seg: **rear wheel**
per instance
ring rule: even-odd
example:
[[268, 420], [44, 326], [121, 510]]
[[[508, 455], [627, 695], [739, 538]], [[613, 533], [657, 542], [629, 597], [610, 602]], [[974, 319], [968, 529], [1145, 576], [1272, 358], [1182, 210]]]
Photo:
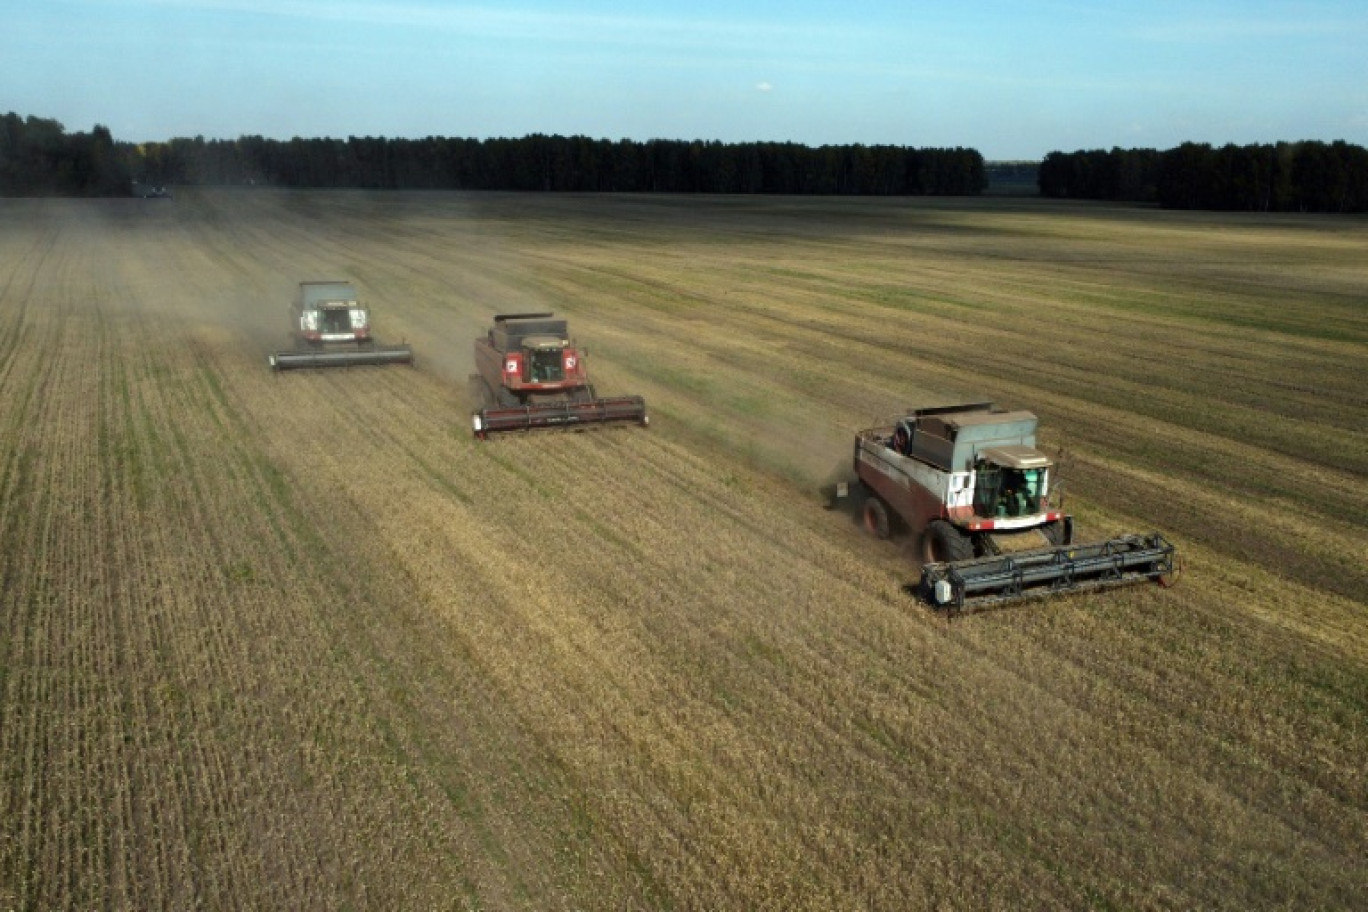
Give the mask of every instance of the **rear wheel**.
[[923, 559], [925, 563], [950, 562], [970, 559], [974, 556], [973, 541], [953, 525], [943, 520], [934, 520], [927, 527], [923, 535], [922, 544]]
[[889, 539], [891, 531], [890, 519], [887, 507], [878, 497], [871, 495], [866, 501], [863, 508], [863, 520], [866, 530], [877, 539], [884, 540]]

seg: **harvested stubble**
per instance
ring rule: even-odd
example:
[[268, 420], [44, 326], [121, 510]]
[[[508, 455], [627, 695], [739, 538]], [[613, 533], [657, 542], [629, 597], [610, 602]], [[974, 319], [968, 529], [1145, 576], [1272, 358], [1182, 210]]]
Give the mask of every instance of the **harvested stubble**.
[[[527, 908], [1348, 907], [1367, 891], [1368, 786], [1362, 773], [1368, 701], [1365, 346], [1368, 228], [1356, 220], [1191, 215], [1019, 202], [227, 193], [179, 193], [174, 203], [0, 201], [0, 907]], [[1042, 413], [1048, 446], [1064, 445], [1079, 522], [1097, 533], [1160, 527], [1177, 539], [1189, 566], [1181, 587], [1073, 597], [946, 624], [900, 593], [914, 571], [897, 545], [872, 544], [810, 492], [848, 453], [850, 430], [920, 400], [982, 394]], [[603, 391], [646, 394], [654, 427], [471, 440], [463, 385], [470, 339], [494, 312], [546, 308], [569, 315]], [[421, 369], [361, 369], [276, 378], [262, 356], [284, 340], [284, 304], [296, 280], [349, 276], [372, 300], [382, 336], [413, 341]]]

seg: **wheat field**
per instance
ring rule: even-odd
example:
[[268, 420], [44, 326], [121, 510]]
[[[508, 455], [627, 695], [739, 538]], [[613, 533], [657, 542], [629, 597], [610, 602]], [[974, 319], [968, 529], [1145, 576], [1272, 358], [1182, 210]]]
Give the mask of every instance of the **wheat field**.
[[[0, 909], [1351, 909], [1368, 891], [1368, 221], [1352, 218], [1177, 213], [1020, 199], [939, 200], [186, 191], [174, 201], [0, 201]], [[853, 432], [912, 406], [965, 398], [1036, 410], [1084, 538], [1159, 529], [1179, 547], [1185, 571], [1176, 589], [1138, 586], [948, 620], [903, 593], [917, 574], [909, 539], [875, 542], [816, 492], [848, 466]], [[495, 313], [536, 310], [567, 316], [601, 393], [645, 395], [653, 425], [472, 439], [466, 385], [472, 341]], [[286, 306], [298, 280], [351, 279], [371, 306], [378, 336], [414, 345], [417, 366], [271, 374], [265, 355], [287, 344]]]

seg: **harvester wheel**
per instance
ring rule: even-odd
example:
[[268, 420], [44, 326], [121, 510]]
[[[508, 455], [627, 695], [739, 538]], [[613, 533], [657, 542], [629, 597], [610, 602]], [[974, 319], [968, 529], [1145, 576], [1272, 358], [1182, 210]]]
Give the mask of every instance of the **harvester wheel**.
[[1039, 529], [1051, 547], [1058, 547], [1070, 544], [1066, 539], [1066, 530], [1064, 521], [1055, 520], [1057, 521], [1047, 523]]
[[922, 542], [923, 559], [925, 563], [962, 561], [974, 558], [973, 541], [951, 524], [943, 520], [933, 520], [927, 527], [923, 535]]
[[888, 539], [891, 533], [890, 520], [887, 508], [883, 502], [876, 496], [871, 495], [865, 502], [863, 510], [863, 520], [866, 530], [877, 539], [882, 540]]
[[494, 398], [490, 393], [487, 385], [479, 374], [471, 374], [468, 378], [468, 393], [474, 404], [476, 409], [488, 408], [494, 405]]

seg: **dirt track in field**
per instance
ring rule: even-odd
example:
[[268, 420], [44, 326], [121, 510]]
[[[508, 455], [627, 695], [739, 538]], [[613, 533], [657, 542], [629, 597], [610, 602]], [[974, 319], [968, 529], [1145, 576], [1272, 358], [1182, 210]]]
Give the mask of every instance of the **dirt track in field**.
[[[1354, 220], [1197, 216], [1016, 202], [775, 200], [186, 192], [173, 202], [0, 202], [0, 908], [692, 908], [1349, 907], [1368, 890], [1368, 787], [1362, 764], [1368, 733], [1368, 401], [1364, 394], [1368, 228]], [[823, 511], [813, 490], [847, 458], [850, 431], [917, 402], [983, 395], [1042, 414], [1047, 448], [1064, 447], [1072, 507], [1088, 532], [1162, 529], [1180, 544], [1188, 571], [1179, 589], [1135, 588], [945, 622], [904, 597], [906, 544], [870, 543], [842, 513]], [[465, 390], [470, 341], [494, 313], [535, 308], [568, 315], [602, 392], [645, 394], [654, 426], [472, 441]], [[285, 341], [285, 308], [295, 281], [349, 277], [372, 303], [379, 334], [413, 342], [419, 366], [271, 375], [264, 356]]]

